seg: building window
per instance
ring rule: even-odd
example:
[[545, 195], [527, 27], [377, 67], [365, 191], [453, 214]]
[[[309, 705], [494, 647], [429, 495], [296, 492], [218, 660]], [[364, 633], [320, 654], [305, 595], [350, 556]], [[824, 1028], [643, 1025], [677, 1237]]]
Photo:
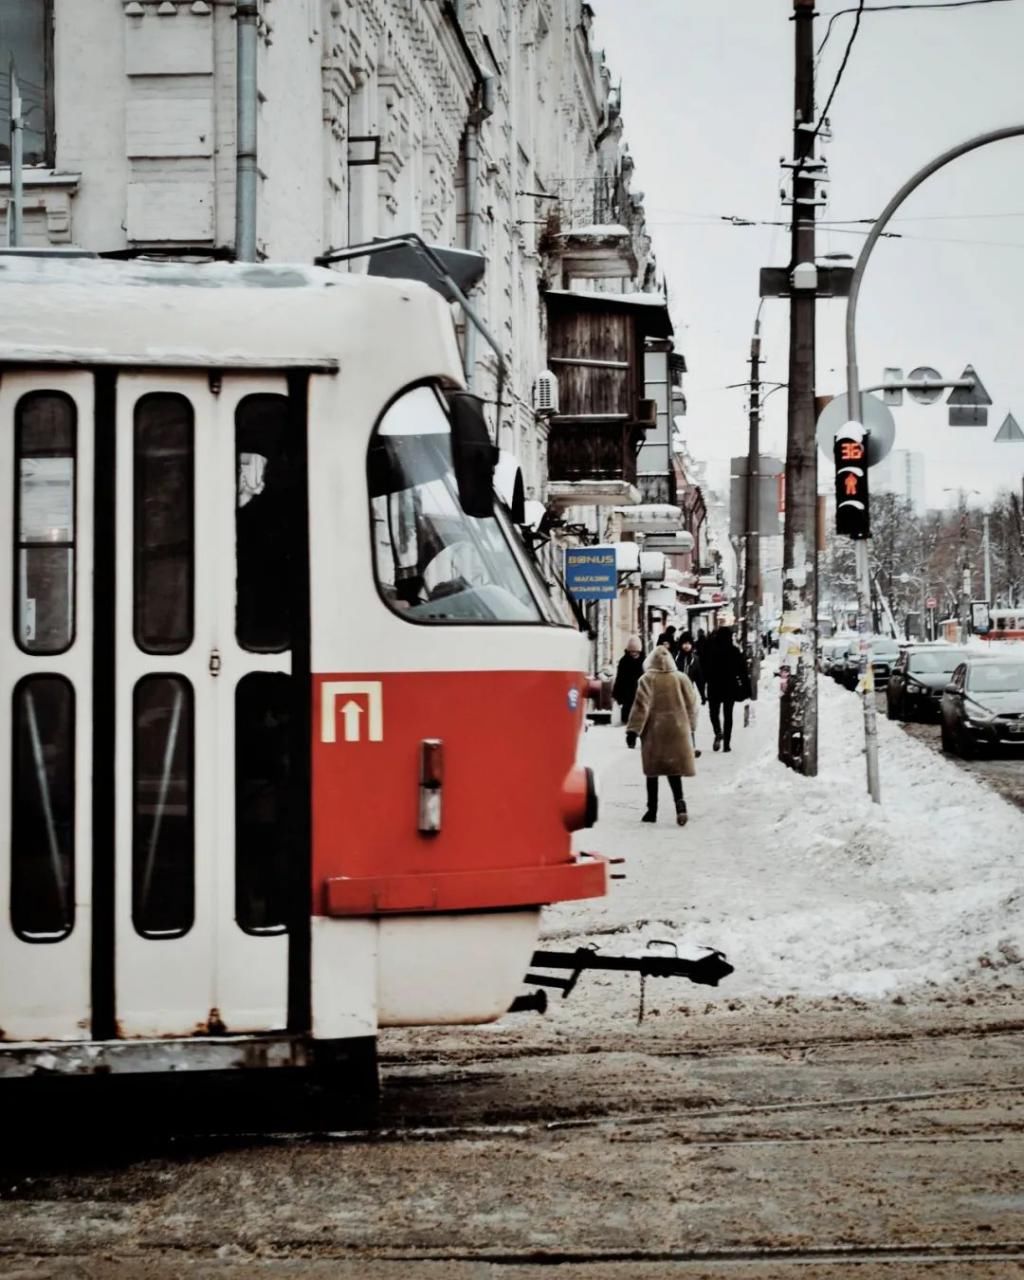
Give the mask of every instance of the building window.
[[194, 500], [193, 413], [188, 399], [177, 394], [153, 394], [143, 397], [135, 407], [134, 564], [134, 628], [136, 644], [147, 653], [176, 654], [188, 649], [193, 637]]
[[14, 503], [16, 558], [16, 641], [25, 652], [52, 655], [68, 650], [74, 637], [75, 557], [75, 472], [76, 412], [74, 402], [61, 392], [30, 392], [18, 402], [15, 415], [16, 473]]
[[149, 938], [173, 938], [186, 934], [194, 921], [194, 716], [192, 687], [184, 678], [172, 675], [145, 676], [135, 687], [133, 702], [133, 878], [132, 919], [138, 933]]
[[72, 685], [61, 676], [43, 675], [26, 677], [15, 686], [12, 709], [12, 761], [10, 918], [14, 931], [22, 940], [33, 942], [56, 942], [70, 933], [74, 922], [74, 773], [75, 751], [74, 695]]
[[55, 163], [54, 149], [53, 32], [53, 0], [0, 0], [0, 164], [10, 164], [10, 69], [13, 62], [21, 97], [24, 126], [24, 161], [26, 165], [51, 166]]

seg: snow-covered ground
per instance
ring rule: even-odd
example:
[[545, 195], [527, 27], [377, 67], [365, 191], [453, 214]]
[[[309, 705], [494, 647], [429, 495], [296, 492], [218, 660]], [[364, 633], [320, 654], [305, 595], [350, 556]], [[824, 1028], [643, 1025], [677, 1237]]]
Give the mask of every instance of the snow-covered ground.
[[879, 718], [882, 806], [874, 806], [866, 795], [860, 701], [825, 679], [820, 685], [820, 773], [816, 779], [802, 778], [776, 762], [777, 694], [770, 680], [762, 691], [753, 725], [743, 728], [741, 707], [731, 755], [713, 753], [706, 717], [698, 727], [699, 775], [686, 783], [690, 825], [679, 829], [664, 782], [658, 825], [641, 824], [644, 790], [639, 751], [628, 751], [620, 726], [591, 728], [585, 738], [583, 758], [599, 772], [602, 794], [601, 823], [580, 841], [581, 847], [626, 858], [626, 880], [614, 881], [607, 899], [554, 907], [545, 913], [545, 938], [570, 946], [588, 940], [619, 954], [658, 938], [680, 938], [721, 948], [737, 970], [720, 989], [722, 997], [835, 996], [891, 999], [908, 990], [954, 984], [975, 976], [1024, 984], [1024, 814], [885, 719]]

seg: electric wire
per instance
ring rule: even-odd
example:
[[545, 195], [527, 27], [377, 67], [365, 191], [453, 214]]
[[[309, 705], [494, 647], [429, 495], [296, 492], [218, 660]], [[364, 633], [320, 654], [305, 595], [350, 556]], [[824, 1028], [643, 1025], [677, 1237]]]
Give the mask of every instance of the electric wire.
[[[847, 66], [853, 46], [856, 40], [865, 6], [865, 0], [859, 0], [853, 27], [848, 42], [832, 85], [823, 107], [818, 114], [818, 118], [808, 148], [808, 158], [813, 158], [815, 141], [818, 137], [822, 126], [827, 116]], [[794, 169], [794, 179], [799, 171], [799, 167]]]
[[816, 56], [819, 60], [831, 34], [833, 26], [837, 19], [852, 13], [871, 12], [904, 11], [953, 9], [998, 3], [1006, 3], [1010, 0], [932, 0], [932, 2], [915, 4], [911, 3], [895, 3], [879, 5], [862, 5], [857, 8], [852, 7], [836, 11], [830, 15], [825, 34], [818, 48]]

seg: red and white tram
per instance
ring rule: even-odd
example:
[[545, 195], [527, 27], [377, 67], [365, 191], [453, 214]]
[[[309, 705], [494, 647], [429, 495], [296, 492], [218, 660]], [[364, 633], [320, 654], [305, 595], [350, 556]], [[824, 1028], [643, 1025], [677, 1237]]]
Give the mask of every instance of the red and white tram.
[[13, 611], [0, 633], [2, 696], [11, 716], [0, 736], [0, 900], [0, 1075], [306, 1063], [324, 1048], [372, 1042], [381, 1026], [491, 1021], [510, 1007], [535, 947], [541, 904], [605, 893], [605, 863], [571, 852], [570, 832], [593, 821], [592, 781], [574, 764], [584, 706], [587, 642], [560, 617], [491, 486], [493, 464], [479, 407], [466, 393], [449, 309], [424, 285], [287, 266], [131, 264], [0, 256], [0, 492], [9, 496], [0, 534], [0, 596]]
[[1024, 604], [1014, 606], [994, 605], [990, 611], [990, 628], [983, 638], [990, 640], [1024, 641]]

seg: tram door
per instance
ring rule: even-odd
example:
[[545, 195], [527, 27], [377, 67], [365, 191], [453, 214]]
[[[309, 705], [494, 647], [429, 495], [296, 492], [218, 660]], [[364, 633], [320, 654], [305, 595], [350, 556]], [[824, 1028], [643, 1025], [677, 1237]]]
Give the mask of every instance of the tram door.
[[0, 609], [0, 865], [0, 1040], [84, 1040], [90, 1037], [91, 847], [92, 598], [89, 589], [93, 565], [93, 379], [87, 372], [23, 372], [5, 369], [0, 384]]
[[294, 588], [304, 577], [294, 538], [304, 482], [283, 377], [128, 374], [5, 370], [0, 390], [0, 597], [9, 611], [0, 635], [0, 785], [0, 1039], [7, 1041], [162, 1036], [284, 1028], [288, 1011], [288, 909], [295, 867], [303, 864], [303, 790], [294, 765], [293, 618], [304, 607]]
[[269, 1030], [286, 1027], [288, 1007], [288, 805], [294, 563], [290, 533], [295, 511], [293, 485], [299, 483], [285, 379], [226, 375], [215, 381], [202, 375], [121, 374], [117, 380], [114, 603], [113, 868], [114, 1008], [118, 1036], [139, 1037]]

